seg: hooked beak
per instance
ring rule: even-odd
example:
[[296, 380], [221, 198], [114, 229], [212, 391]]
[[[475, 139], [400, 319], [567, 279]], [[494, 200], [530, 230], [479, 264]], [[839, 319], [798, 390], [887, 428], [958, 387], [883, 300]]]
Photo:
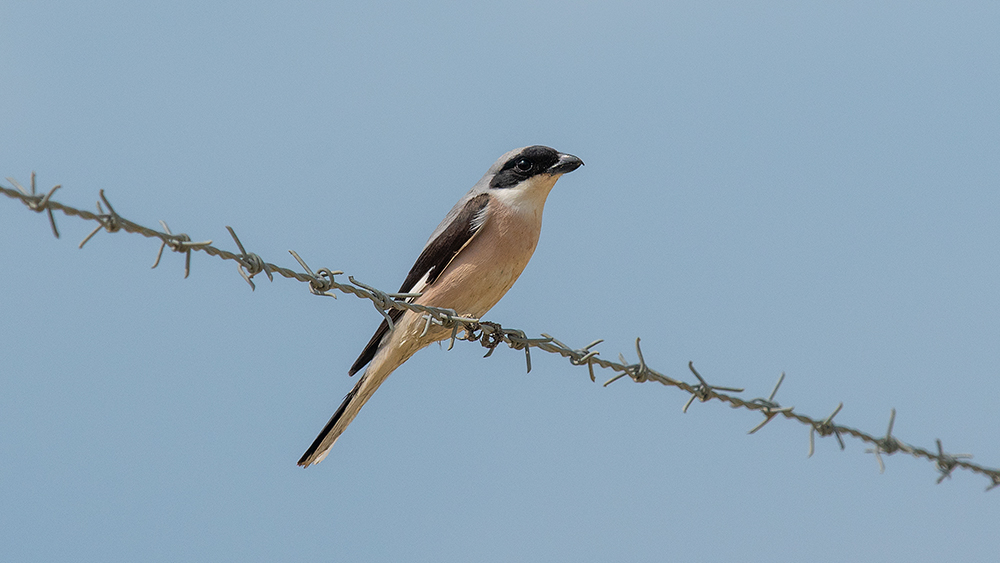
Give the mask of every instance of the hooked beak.
[[584, 164], [580, 158], [572, 155], [560, 153], [558, 161], [550, 167], [547, 173], [555, 175], [568, 173], [575, 170]]

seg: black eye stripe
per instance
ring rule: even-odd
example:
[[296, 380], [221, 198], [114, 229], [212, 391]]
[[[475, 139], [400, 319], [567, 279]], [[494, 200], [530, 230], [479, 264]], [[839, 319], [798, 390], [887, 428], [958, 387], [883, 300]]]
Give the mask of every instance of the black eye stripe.
[[559, 153], [552, 148], [541, 146], [532, 146], [524, 149], [506, 161], [491, 181], [490, 188], [506, 188], [511, 187], [535, 175], [543, 173], [558, 162]]

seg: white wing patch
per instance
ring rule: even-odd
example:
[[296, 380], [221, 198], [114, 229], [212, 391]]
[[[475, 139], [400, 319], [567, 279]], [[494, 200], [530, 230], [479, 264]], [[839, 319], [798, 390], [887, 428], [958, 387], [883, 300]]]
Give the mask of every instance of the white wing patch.
[[473, 231], [478, 231], [482, 226], [485, 222], [489, 215], [490, 205], [486, 205], [473, 217], [471, 223]]
[[[405, 293], [422, 293], [428, 284], [427, 282], [432, 272], [433, 271], [429, 271], [424, 274], [422, 278], [415, 283], [413, 287], [408, 289]], [[410, 297], [405, 301], [409, 302], [413, 302], [415, 298]]]

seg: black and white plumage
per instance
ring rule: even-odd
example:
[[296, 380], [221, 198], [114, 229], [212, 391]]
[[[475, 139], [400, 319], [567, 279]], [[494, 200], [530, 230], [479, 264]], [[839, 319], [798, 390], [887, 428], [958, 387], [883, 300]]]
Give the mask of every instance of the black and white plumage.
[[[459, 315], [480, 318], [509, 290], [528, 262], [537, 244], [546, 197], [558, 178], [584, 164], [579, 158], [537, 145], [511, 151], [501, 156], [472, 189], [460, 199], [434, 231], [400, 288], [399, 293], [420, 293], [413, 303], [454, 309]], [[395, 328], [391, 330], [384, 320], [349, 371], [352, 376], [367, 365], [365, 372], [297, 464], [308, 467], [323, 460], [336, 440], [387, 376], [421, 348], [450, 336], [450, 330], [435, 326], [425, 332], [425, 322], [419, 314], [409, 311], [389, 310]]]

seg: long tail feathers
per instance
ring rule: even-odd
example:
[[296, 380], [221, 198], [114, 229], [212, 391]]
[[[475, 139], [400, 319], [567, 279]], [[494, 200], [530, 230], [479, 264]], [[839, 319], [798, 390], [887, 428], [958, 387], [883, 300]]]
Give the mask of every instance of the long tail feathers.
[[416, 351], [411, 350], [401, 353], [397, 350], [382, 355], [376, 355], [355, 386], [345, 397], [342, 403], [308, 449], [297, 462], [299, 466], [305, 467], [321, 462], [327, 455], [335, 442], [357, 415], [363, 406], [392, 372]]
[[[366, 381], [366, 376], [362, 376], [356, 385], [345, 397], [342, 403], [322, 430], [297, 463], [304, 467], [320, 462], [326, 456], [333, 444], [346, 427], [353, 415], [346, 419], [344, 415], [352, 405], [358, 395], [360, 388]], [[360, 410], [360, 406], [352, 409], [355, 413]]]
[[[392, 372], [412, 356], [415, 352], [433, 342], [447, 337], [450, 331], [446, 329], [436, 330], [432, 329], [425, 337], [393, 339], [384, 339], [375, 353], [371, 355], [370, 361], [364, 373], [311, 445], [297, 462], [299, 466], [307, 467], [320, 462], [324, 459], [335, 442], [357, 415], [363, 406]], [[396, 330], [403, 330], [402, 334], [408, 333], [413, 327], [406, 324], [403, 319], [396, 322]], [[416, 320], [422, 323], [422, 318], [414, 316], [410, 321]]]

